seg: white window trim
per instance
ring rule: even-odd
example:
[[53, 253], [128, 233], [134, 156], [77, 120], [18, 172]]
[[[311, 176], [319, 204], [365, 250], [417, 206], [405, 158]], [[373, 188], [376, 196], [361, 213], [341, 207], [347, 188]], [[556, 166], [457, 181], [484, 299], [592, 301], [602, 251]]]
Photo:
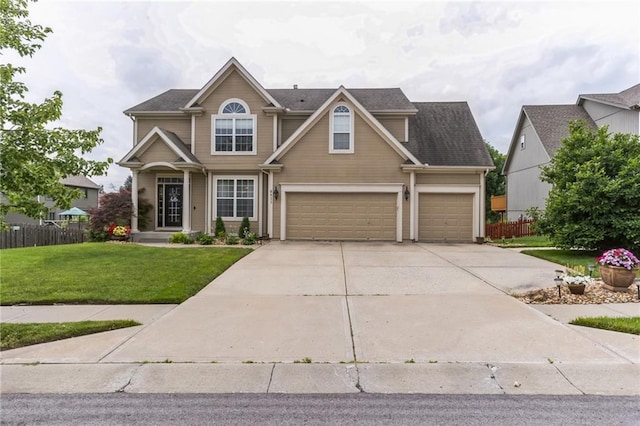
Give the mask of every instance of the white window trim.
[[[230, 98], [221, 103], [217, 114], [212, 114], [211, 125], [211, 155], [257, 155], [257, 114], [251, 114], [251, 110], [245, 102], [237, 98]], [[215, 143], [216, 134], [215, 131], [215, 123], [217, 118], [224, 119], [245, 119], [250, 118], [253, 122], [253, 138], [252, 151], [217, 151]], [[236, 102], [243, 106], [247, 112], [246, 114], [223, 114], [222, 112], [227, 104], [231, 103]], [[235, 148], [235, 133], [234, 136], [234, 150]], [[234, 131], [235, 129], [235, 120], [234, 122]]]
[[[253, 206], [253, 216], [249, 217], [249, 221], [257, 221], [257, 212], [259, 191], [258, 184], [258, 177], [254, 175], [213, 175], [213, 183], [211, 191], [212, 209], [213, 215], [212, 220], [214, 220], [218, 217], [217, 206], [217, 189], [219, 180], [234, 180], [234, 211], [236, 206], [235, 201], [237, 200], [235, 191], [236, 181], [239, 180], [252, 180], [254, 183]], [[222, 216], [223, 221], [241, 221], [244, 217], [234, 217]]]
[[[354, 109], [350, 106], [343, 102], [340, 102], [333, 106], [330, 111], [329, 138], [329, 154], [354, 154], [354, 131], [355, 133], [354, 124]], [[340, 106], [344, 106], [349, 109], [350, 122], [349, 149], [334, 149], [334, 110]]]

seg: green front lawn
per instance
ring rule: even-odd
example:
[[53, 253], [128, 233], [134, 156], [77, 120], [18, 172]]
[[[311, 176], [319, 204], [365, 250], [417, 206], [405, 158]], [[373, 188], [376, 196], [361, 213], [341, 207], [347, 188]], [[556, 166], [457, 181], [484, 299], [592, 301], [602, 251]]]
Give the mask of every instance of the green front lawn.
[[148, 247], [131, 244], [88, 243], [3, 250], [1, 254], [0, 301], [1, 305], [66, 303], [89, 304], [180, 303], [195, 294], [234, 263], [253, 250], [244, 248], [170, 248]]
[[2, 323], [0, 326], [0, 350], [7, 350], [40, 343], [44, 343], [73, 337], [134, 326], [140, 325], [140, 323], [130, 320], [113, 320], [109, 321], [89, 321], [54, 323]]
[[571, 324], [595, 328], [621, 332], [631, 334], [640, 335], [640, 317], [579, 317], [569, 323]]
[[593, 275], [595, 277], [599, 277], [599, 271], [595, 260], [600, 254], [600, 252], [594, 251], [570, 250], [564, 250], [557, 249], [553, 250], [523, 250], [522, 253], [546, 260], [564, 266], [574, 267], [580, 265], [587, 267], [589, 264], [597, 266], [595, 267]]

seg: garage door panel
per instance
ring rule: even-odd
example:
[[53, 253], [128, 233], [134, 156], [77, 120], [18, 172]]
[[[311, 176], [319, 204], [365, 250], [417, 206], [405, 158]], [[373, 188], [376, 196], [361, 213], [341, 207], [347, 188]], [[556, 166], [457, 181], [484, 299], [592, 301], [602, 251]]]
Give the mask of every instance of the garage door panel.
[[326, 239], [385, 240], [396, 240], [396, 209], [395, 205], [397, 197], [396, 193], [289, 193], [287, 197], [287, 214], [286, 219], [287, 239]]
[[473, 241], [473, 194], [440, 194], [422, 193], [419, 197], [419, 239], [426, 241]]

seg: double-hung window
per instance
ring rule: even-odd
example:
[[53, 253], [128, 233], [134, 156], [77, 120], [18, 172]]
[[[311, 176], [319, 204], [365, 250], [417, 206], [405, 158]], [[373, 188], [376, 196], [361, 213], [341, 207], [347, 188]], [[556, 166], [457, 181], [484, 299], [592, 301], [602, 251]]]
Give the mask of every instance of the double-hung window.
[[212, 116], [213, 139], [212, 144], [212, 154], [256, 154], [256, 115], [251, 115], [247, 105], [240, 100], [230, 100], [222, 104], [218, 114]]
[[330, 153], [354, 153], [353, 138], [353, 116], [351, 110], [345, 105], [340, 104], [333, 109], [331, 117], [331, 125], [330, 145], [329, 149]]
[[216, 179], [215, 216], [225, 219], [241, 219], [245, 217], [255, 220], [256, 202], [256, 178], [250, 177], [237, 178], [233, 177], [221, 177]]

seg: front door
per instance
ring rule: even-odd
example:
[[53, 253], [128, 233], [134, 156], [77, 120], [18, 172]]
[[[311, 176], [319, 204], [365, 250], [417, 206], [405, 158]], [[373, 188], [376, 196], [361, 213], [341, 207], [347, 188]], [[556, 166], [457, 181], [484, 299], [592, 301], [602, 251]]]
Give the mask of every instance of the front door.
[[160, 181], [158, 184], [158, 228], [173, 227], [182, 227], [183, 199], [183, 184], [167, 183]]

